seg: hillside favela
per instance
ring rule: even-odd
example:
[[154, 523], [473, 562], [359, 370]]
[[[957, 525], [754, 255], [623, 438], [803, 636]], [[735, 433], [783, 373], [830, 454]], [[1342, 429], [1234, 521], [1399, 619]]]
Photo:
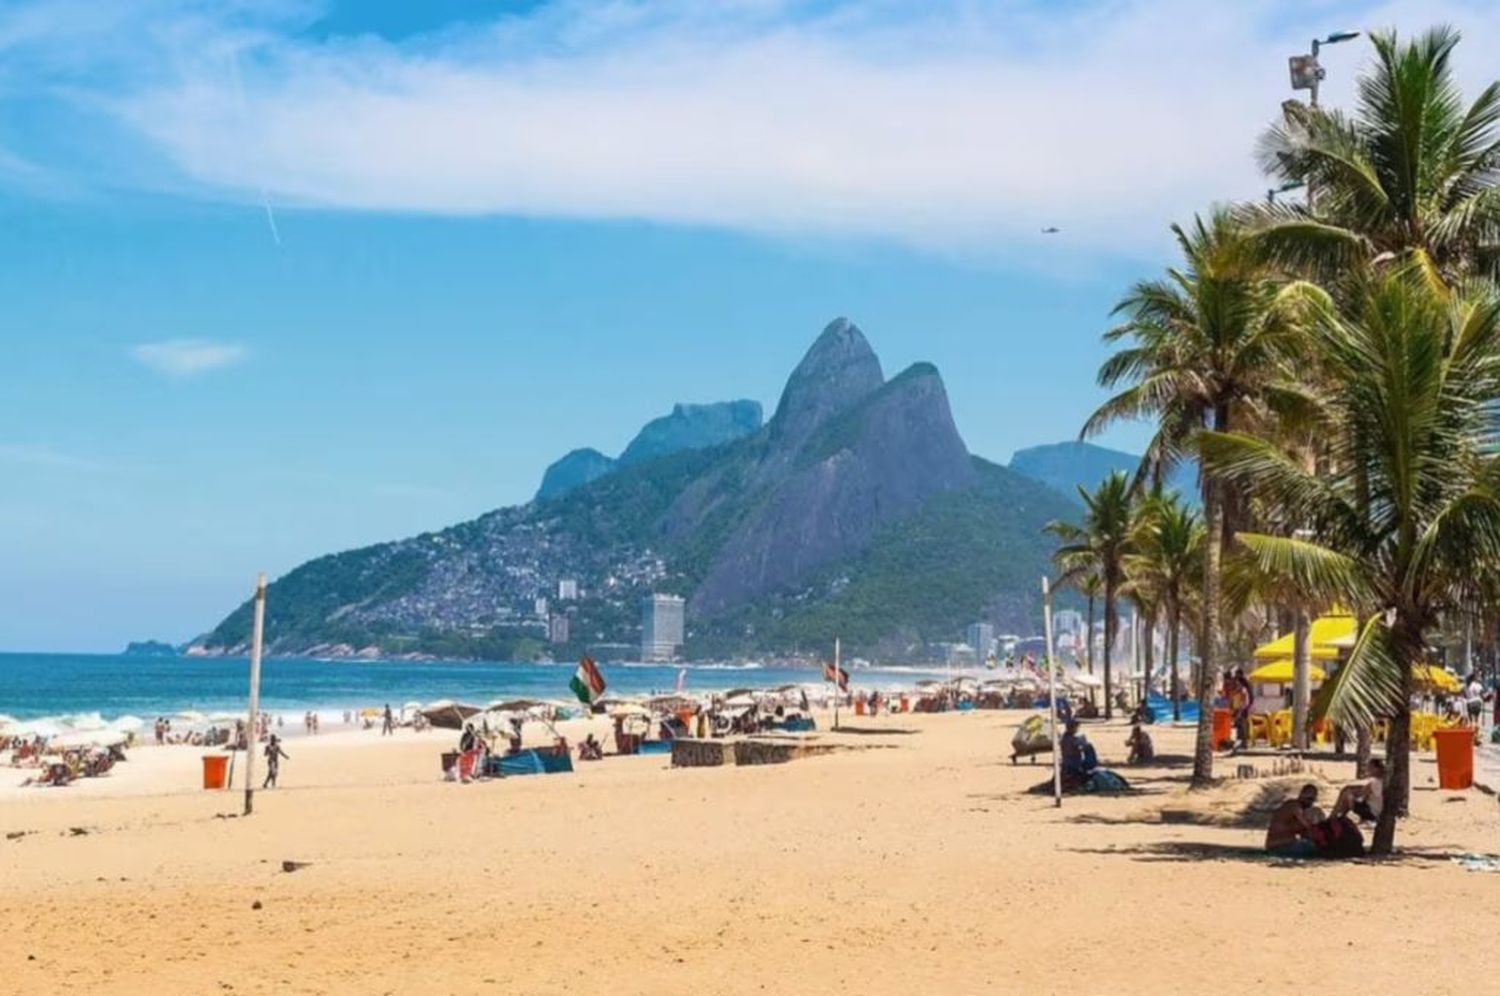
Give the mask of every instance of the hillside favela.
[[845, 2], [263, 0], [18, 0], [0, 6], [0, 362], [0, 979], [0, 992], [77, 994], [814, 994], [1492, 991], [1500, 921], [1500, 130], [1500, 8], [1483, 3]]

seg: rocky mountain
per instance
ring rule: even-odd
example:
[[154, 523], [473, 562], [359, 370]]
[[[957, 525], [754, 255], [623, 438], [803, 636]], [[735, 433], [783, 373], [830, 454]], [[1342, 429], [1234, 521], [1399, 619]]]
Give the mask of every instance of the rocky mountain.
[[[843, 636], [847, 646], [903, 654], [925, 641], [957, 639], [964, 624], [986, 617], [1004, 629], [1031, 631], [1050, 547], [1041, 525], [1074, 512], [1061, 495], [1014, 472], [970, 457], [952, 419], [942, 379], [931, 364], [916, 364], [888, 380], [862, 332], [841, 318], [824, 329], [791, 374], [770, 422], [727, 442], [626, 461], [570, 490], [421, 536], [318, 558], [276, 580], [268, 596], [267, 637], [274, 652], [427, 654], [515, 659], [546, 651], [546, 613], [567, 612], [572, 643], [549, 650], [558, 656], [639, 640], [639, 599], [651, 591], [680, 593], [689, 599], [689, 653], [709, 654], [793, 649]], [[202, 644], [207, 651], [237, 650], [248, 638], [249, 603], [229, 615]], [[693, 439], [677, 422], [701, 418], [680, 405], [655, 438]], [[541, 606], [564, 577], [577, 581], [578, 599]], [[757, 409], [711, 415], [719, 427], [743, 428]]]
[[761, 429], [763, 416], [760, 403], [750, 399], [707, 404], [677, 404], [669, 414], [652, 420], [642, 428], [617, 458], [611, 458], [593, 448], [575, 449], [547, 467], [535, 500], [555, 498], [622, 467], [690, 450], [712, 447], [744, 437]]
[[[1013, 455], [1009, 464], [1011, 470], [1051, 487], [1074, 502], [1078, 501], [1077, 490], [1079, 486], [1092, 490], [1105, 477], [1117, 470], [1133, 475], [1139, 467], [1141, 456], [1080, 441], [1067, 441], [1017, 450]], [[1167, 481], [1167, 488], [1178, 490], [1189, 502], [1196, 502], [1198, 492], [1195, 464], [1178, 467]]]
[[612, 471], [616, 464], [615, 460], [593, 448], [580, 448], [571, 451], [547, 467], [536, 495], [537, 501], [559, 496], [586, 484]]

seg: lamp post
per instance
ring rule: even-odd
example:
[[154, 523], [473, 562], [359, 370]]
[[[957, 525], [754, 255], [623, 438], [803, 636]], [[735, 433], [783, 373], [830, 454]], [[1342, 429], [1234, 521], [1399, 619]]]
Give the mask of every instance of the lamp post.
[[1323, 39], [1313, 39], [1311, 43], [1311, 54], [1290, 57], [1289, 61], [1292, 89], [1297, 90], [1305, 89], [1310, 91], [1310, 106], [1319, 107], [1319, 85], [1326, 77], [1326, 72], [1319, 63], [1318, 57], [1323, 46], [1346, 42], [1358, 38], [1360, 33], [1356, 31], [1333, 32]]

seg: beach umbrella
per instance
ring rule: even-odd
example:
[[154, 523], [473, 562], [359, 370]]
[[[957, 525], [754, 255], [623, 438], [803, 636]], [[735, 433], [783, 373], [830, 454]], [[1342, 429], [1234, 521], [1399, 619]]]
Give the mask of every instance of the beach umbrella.
[[549, 704], [543, 700], [522, 698], [507, 700], [493, 700], [486, 707], [487, 711], [522, 712], [538, 706], [543, 706]]
[[79, 714], [72, 717], [66, 721], [69, 728], [76, 731], [82, 731], [102, 729], [107, 725], [100, 714], [94, 711], [93, 713]]
[[1423, 690], [1450, 693], [1455, 693], [1461, 690], [1462, 684], [1458, 678], [1443, 668], [1432, 665], [1419, 665], [1413, 665], [1413, 678], [1416, 685]]
[[194, 710], [184, 710], [177, 713], [173, 718], [189, 725], [195, 725], [204, 723], [208, 721], [207, 717], [201, 712]]
[[[1352, 614], [1332, 613], [1313, 620], [1309, 632], [1309, 644], [1312, 658], [1316, 660], [1332, 660], [1338, 657], [1340, 648], [1346, 645], [1352, 647], [1352, 639], [1355, 633], [1356, 623]], [[1258, 661], [1274, 661], [1292, 657], [1294, 648], [1294, 633], [1286, 633], [1276, 639], [1255, 649], [1254, 658]]]
[[754, 690], [749, 688], [734, 688], [720, 693], [718, 693], [727, 699], [753, 694]]
[[434, 727], [461, 729], [465, 721], [481, 711], [479, 707], [469, 704], [455, 702], [451, 700], [439, 700], [430, 704], [420, 711]]
[[14, 717], [4, 714], [0, 714], [0, 730], [2, 730], [9, 726], [14, 725], [17, 721]]
[[1099, 676], [1086, 673], [1079, 673], [1068, 679], [1074, 683], [1085, 687], [1094, 688], [1102, 687], [1102, 680]]
[[608, 710], [610, 718], [625, 718], [633, 716], [650, 716], [649, 710], [637, 703], [621, 703]]
[[[1286, 684], [1294, 681], [1294, 662], [1290, 659], [1281, 659], [1264, 664], [1251, 671], [1246, 677], [1250, 682], [1260, 684]], [[1322, 681], [1327, 677], [1324, 669], [1315, 664], [1310, 664], [1309, 675], [1312, 681]]]
[[143, 718], [132, 715], [125, 715], [117, 718], [108, 725], [111, 729], [125, 733], [134, 733], [140, 731], [145, 725]]

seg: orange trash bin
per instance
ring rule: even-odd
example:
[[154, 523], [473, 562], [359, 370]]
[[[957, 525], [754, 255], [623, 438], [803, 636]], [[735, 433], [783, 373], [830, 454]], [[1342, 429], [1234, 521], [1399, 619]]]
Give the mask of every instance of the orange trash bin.
[[1439, 783], [1441, 789], [1466, 789], [1473, 785], [1473, 729], [1468, 727], [1434, 730], [1434, 736]]
[[866, 703], [863, 697], [856, 697], [854, 700], [855, 714], [858, 716], [863, 716], [866, 712]]
[[217, 755], [202, 755], [202, 780], [204, 789], [221, 789], [225, 787], [229, 756], [222, 754]]
[[1230, 710], [1223, 708], [1215, 708], [1213, 712], [1212, 738], [1213, 742], [1212, 747], [1217, 750], [1224, 741], [1233, 741], [1233, 718]]

